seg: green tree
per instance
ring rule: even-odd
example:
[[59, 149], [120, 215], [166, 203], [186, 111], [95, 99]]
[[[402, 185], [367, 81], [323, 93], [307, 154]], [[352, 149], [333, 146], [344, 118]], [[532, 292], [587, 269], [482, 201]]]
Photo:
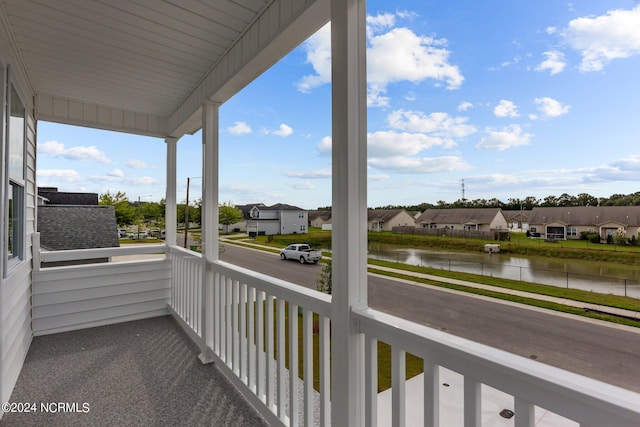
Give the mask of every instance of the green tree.
[[99, 197], [99, 204], [102, 205], [114, 206], [116, 220], [119, 225], [128, 225], [132, 224], [136, 221], [137, 209], [131, 205], [125, 193], [118, 191], [117, 193], [113, 194], [108, 191]]
[[225, 231], [228, 233], [230, 225], [239, 222], [243, 218], [243, 214], [241, 210], [237, 208], [230, 201], [224, 203], [219, 206], [219, 223], [225, 226]]

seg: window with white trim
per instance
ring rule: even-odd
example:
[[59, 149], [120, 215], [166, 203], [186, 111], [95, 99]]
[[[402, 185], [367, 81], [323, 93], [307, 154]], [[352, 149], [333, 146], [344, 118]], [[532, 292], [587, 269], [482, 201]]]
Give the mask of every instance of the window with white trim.
[[25, 237], [25, 150], [26, 144], [25, 140], [26, 110], [13, 83], [9, 82], [7, 89], [7, 120], [5, 152], [6, 178], [7, 183], [5, 200], [6, 206], [5, 217], [7, 226], [6, 231], [6, 259], [11, 262], [24, 259]]

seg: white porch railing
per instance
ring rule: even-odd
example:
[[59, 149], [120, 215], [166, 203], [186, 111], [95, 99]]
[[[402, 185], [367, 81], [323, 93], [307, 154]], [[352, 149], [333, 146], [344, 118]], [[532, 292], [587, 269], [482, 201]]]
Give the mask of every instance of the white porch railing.
[[[34, 335], [42, 335], [159, 316], [168, 314], [167, 303], [170, 299], [172, 271], [171, 264], [165, 258], [165, 245], [134, 245], [122, 247], [56, 251], [45, 251], [40, 249], [39, 234], [33, 233], [33, 265], [31, 295], [31, 326]], [[128, 259], [132, 255], [143, 255], [157, 254], [154, 259], [113, 262], [90, 262], [121, 257]]]
[[[204, 265], [198, 254], [171, 248], [175, 269], [171, 304], [175, 315], [196, 335], [204, 353], [210, 352], [214, 360], [270, 423], [288, 425], [330, 425], [330, 296], [220, 261], [206, 263], [208, 277], [200, 270]], [[534, 407], [540, 407], [585, 426], [640, 426], [640, 394], [626, 390], [464, 339], [371, 309], [352, 313], [352, 321], [364, 336], [363, 361], [366, 383], [360, 385], [365, 391], [365, 426], [377, 426], [377, 340], [383, 341], [392, 347], [392, 425], [402, 427], [407, 421], [404, 387], [405, 356], [408, 351], [424, 360], [425, 381], [422, 412], [425, 426], [441, 426], [439, 367], [444, 367], [464, 376], [463, 408], [465, 426], [481, 426], [482, 384], [514, 396], [515, 427], [531, 427], [535, 426]], [[298, 380], [298, 325], [299, 307], [302, 314], [303, 380]], [[319, 408], [313, 408], [313, 387], [314, 363], [319, 365]], [[313, 352], [314, 334], [319, 343], [319, 351]], [[314, 330], [314, 315], [317, 315], [318, 328]], [[287, 343], [289, 365], [285, 363]], [[299, 383], [303, 387], [299, 404]], [[197, 300], [203, 295], [207, 296], [202, 302]], [[339, 420], [334, 420], [335, 425], [343, 425]]]
[[[330, 370], [329, 363], [330, 321], [330, 296], [220, 261], [210, 262], [206, 265], [211, 274], [209, 283], [203, 284], [203, 262], [200, 254], [173, 247], [170, 251], [174, 270], [171, 310], [196, 337], [203, 347], [203, 353], [210, 352], [212, 357], [268, 421], [288, 425], [330, 425]], [[212, 316], [207, 317], [202, 308], [201, 295], [208, 295], [210, 299], [203, 304], [212, 308]], [[302, 378], [299, 378], [298, 359], [302, 359]], [[314, 363], [316, 372], [318, 391], [314, 391]], [[302, 339], [302, 356], [299, 349], [299, 339]], [[314, 334], [317, 344], [314, 352]]]

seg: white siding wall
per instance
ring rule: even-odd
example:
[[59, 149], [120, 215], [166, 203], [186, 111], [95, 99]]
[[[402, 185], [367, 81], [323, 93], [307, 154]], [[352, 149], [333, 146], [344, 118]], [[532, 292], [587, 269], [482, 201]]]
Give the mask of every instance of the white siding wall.
[[42, 335], [109, 324], [163, 315], [168, 314], [167, 305], [170, 300], [171, 276], [171, 262], [165, 259], [149, 261], [98, 264], [49, 268], [33, 272], [33, 325], [34, 335]]
[[[6, 27], [0, 16], [0, 67], [11, 67], [12, 82], [18, 91], [26, 111], [26, 145], [25, 206], [26, 204], [24, 237], [25, 249], [25, 259], [18, 264], [12, 266], [4, 278], [0, 270], [0, 402], [8, 401], [22, 366], [32, 338], [31, 323], [31, 236], [35, 229], [36, 206], [35, 175], [36, 127], [33, 115], [33, 93], [23, 71], [20, 67], [21, 63], [17, 60], [8, 35], [3, 31]], [[2, 167], [0, 191], [0, 216], [5, 214], [6, 186], [4, 168]], [[0, 146], [5, 144], [4, 127], [0, 125]], [[0, 247], [0, 256], [3, 260], [6, 255], [3, 243]], [[4, 121], [4, 99], [0, 105], [0, 115]], [[0, 236], [4, 240], [5, 225], [3, 220]], [[4, 146], [0, 151], [4, 155]], [[0, 91], [3, 97], [5, 91]]]
[[[308, 212], [304, 211], [280, 211], [281, 227], [280, 234], [307, 233], [308, 223]], [[304, 231], [301, 231], [301, 226], [304, 226]], [[302, 218], [299, 216], [302, 212]]]
[[506, 230], [508, 229], [508, 223], [506, 219], [503, 214], [498, 213], [491, 223], [490, 226], [491, 229]]

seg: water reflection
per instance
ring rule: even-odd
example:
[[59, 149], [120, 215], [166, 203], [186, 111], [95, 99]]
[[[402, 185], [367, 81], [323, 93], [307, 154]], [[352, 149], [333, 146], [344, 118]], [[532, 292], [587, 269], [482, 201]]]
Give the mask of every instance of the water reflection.
[[369, 258], [384, 260], [451, 271], [462, 272], [556, 286], [635, 297], [640, 299], [640, 266], [635, 266], [589, 261], [553, 259], [530, 256], [517, 256], [501, 253], [497, 254], [479, 253], [463, 253], [413, 248], [383, 244], [370, 244], [369, 249]]

